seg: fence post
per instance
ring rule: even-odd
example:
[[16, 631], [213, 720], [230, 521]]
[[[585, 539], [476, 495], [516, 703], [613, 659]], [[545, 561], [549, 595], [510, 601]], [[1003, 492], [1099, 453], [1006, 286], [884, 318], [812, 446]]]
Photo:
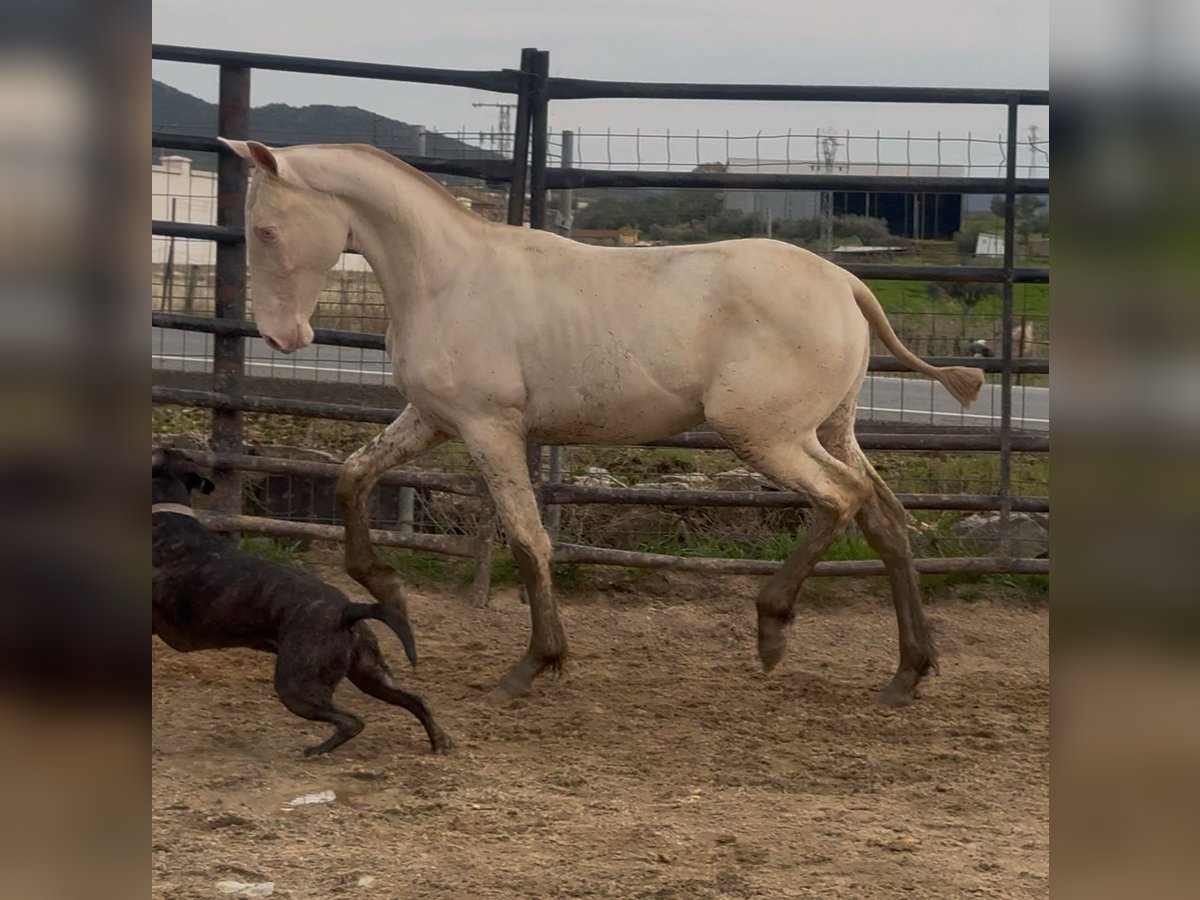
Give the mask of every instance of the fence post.
[[[573, 192], [567, 189], [557, 193], [557, 229], [563, 236], [568, 236], [571, 230], [573, 218]], [[548, 503], [545, 508], [545, 522], [552, 542], [558, 542], [561, 517], [561, 505], [556, 503]], [[561, 482], [562, 468], [562, 447], [554, 444], [549, 451], [549, 468], [547, 477], [549, 485], [556, 485]], [[574, 132], [565, 129], [562, 133], [562, 145], [561, 168], [566, 169], [573, 168], [574, 156]]]
[[[530, 59], [532, 75], [528, 85], [530, 117], [530, 203], [530, 228], [542, 230], [547, 229], [546, 216], [547, 195], [546, 182], [546, 172], [548, 155], [548, 98], [546, 82], [549, 69], [549, 52], [534, 50]], [[543, 499], [543, 473], [542, 444], [530, 440], [527, 449], [528, 463], [531, 480], [540, 508], [545, 509]]]
[[545, 51], [534, 51], [532, 58], [533, 76], [529, 84], [530, 100], [530, 135], [531, 149], [530, 172], [530, 228], [546, 229], [546, 172], [548, 157], [548, 107], [547, 82], [549, 66], [549, 53]]
[[[173, 312], [173, 292], [172, 287], [176, 244], [173, 236], [168, 239], [168, 249], [164, 266], [163, 283], [163, 308], [169, 312]], [[177, 198], [171, 198], [170, 207], [170, 221], [176, 222]]]
[[[215, 317], [243, 321], [246, 317], [246, 265], [244, 240], [236, 243], [219, 243], [216, 250]], [[247, 139], [250, 131], [250, 69], [221, 65], [219, 75], [218, 132], [223, 137]], [[217, 226], [244, 227], [244, 208], [246, 192], [246, 166], [242, 158], [223, 148], [218, 157], [217, 186]], [[214, 335], [213, 382], [215, 391], [239, 400], [243, 392], [244, 360], [244, 337]], [[241, 453], [243, 449], [243, 425], [240, 410], [215, 410], [212, 419], [212, 450], [217, 453]], [[237, 514], [242, 512], [242, 475], [234, 469], [219, 467], [214, 470], [215, 491], [213, 499], [215, 508], [223, 512]]]
[[1015, 196], [1018, 101], [1014, 98], [1008, 101], [1007, 136], [1004, 237], [1001, 353], [1002, 359], [1000, 455], [998, 494], [1000, 498], [1000, 556], [1012, 559], [1011, 536], [1012, 489], [1011, 483], [1013, 355], [1013, 299], [1015, 246]]
[[531, 94], [529, 88], [533, 70], [533, 59], [537, 51], [532, 48], [522, 49], [513, 142], [512, 170], [508, 202], [507, 224], [521, 226], [524, 222], [525, 191], [529, 144], [530, 106]]

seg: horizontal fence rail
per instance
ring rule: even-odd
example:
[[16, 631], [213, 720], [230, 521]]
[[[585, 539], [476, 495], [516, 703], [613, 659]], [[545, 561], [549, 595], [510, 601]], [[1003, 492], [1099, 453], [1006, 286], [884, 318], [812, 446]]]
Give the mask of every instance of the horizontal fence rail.
[[[556, 564], [587, 564], [697, 572], [728, 575], [771, 575], [782, 566], [782, 562], [771, 560], [687, 557], [559, 543], [553, 546], [551, 561]], [[205, 525], [217, 531], [340, 542], [344, 540], [344, 530], [339, 526], [287, 521], [261, 517], [215, 513], [200, 510], [197, 516]], [[1039, 559], [970, 557], [960, 558], [914, 559], [914, 568], [921, 574], [1049, 574], [1049, 560]], [[373, 544], [475, 559], [478, 554], [477, 542], [464, 536], [408, 534], [389, 530], [370, 529], [370, 538]], [[814, 576], [880, 576], [888, 574], [881, 560], [856, 560], [852, 561], [819, 561], [812, 570]]]
[[460, 87], [500, 93], [516, 93], [519, 88], [519, 73], [509, 69], [488, 71], [443, 69], [315, 58], [158, 44], [153, 44], [152, 59], [157, 60], [241, 68], [407, 82]]
[[[548, 503], [574, 502], [635, 503], [660, 506], [700, 505], [798, 507], [808, 505], [801, 496], [784, 492], [671, 492], [546, 485], [542, 489]], [[688, 557], [560, 543], [553, 545], [553, 563], [581, 563], [627, 567], [654, 568], [736, 575], [770, 575], [783, 564], [774, 560]], [[199, 519], [213, 530], [291, 538], [342, 542], [345, 534], [342, 526], [199, 510]], [[218, 454], [190, 451], [186, 454], [200, 464], [270, 474], [334, 478], [341, 470], [340, 465], [237, 454]], [[1050, 561], [1044, 559], [967, 557], [914, 560], [915, 567], [921, 574], [986, 574], [995, 573], [1048, 574]], [[374, 544], [481, 560], [480, 538], [460, 535], [432, 535], [371, 528], [370, 537]], [[468, 496], [487, 497], [481, 479], [462, 476], [435, 476], [392, 469], [382, 477], [381, 483], [446, 491]], [[946, 496], [947, 507], [937, 506], [933, 495], [897, 495], [906, 508], [925, 509], [937, 508], [983, 510], [994, 509], [995, 498]], [[819, 561], [813, 575], [874, 576], [888, 574], [881, 560]], [[1032, 512], [1045, 511], [1049, 505], [1031, 497], [1022, 505]], [[683, 504], [690, 496], [704, 499], [704, 503]]]
[[552, 76], [546, 79], [545, 89], [550, 100], [567, 99], [664, 99], [875, 103], [1005, 105], [1049, 105], [1049, 91], [1001, 89], [807, 85], [639, 82], [593, 80]]
[[[399, 416], [399, 408], [379, 408], [319, 401], [248, 395], [237, 398], [217, 392], [165, 387], [154, 384], [150, 394], [153, 403], [222, 410], [236, 410], [266, 414], [289, 415], [387, 425]], [[864, 432], [857, 436], [862, 449], [888, 451], [996, 451], [1000, 449], [999, 436], [991, 434], [968, 434], [880, 433]], [[688, 432], [674, 437], [648, 442], [642, 446], [650, 447], [707, 450], [730, 450], [729, 446], [716, 432]], [[1048, 435], [1013, 435], [1013, 450], [1019, 452], [1049, 452]]]
[[[666, 485], [661, 488], [620, 488], [563, 484], [546, 484], [540, 489], [545, 502], [559, 504], [609, 504], [678, 507], [806, 508], [812, 505], [804, 495], [782, 490], [742, 491], [703, 490], [673, 491]], [[188, 451], [186, 455], [200, 465], [266, 474], [335, 479], [342, 473], [340, 464], [249, 455]], [[379, 481], [384, 484], [433, 490], [484, 499], [489, 495], [480, 477], [390, 469]], [[905, 508], [917, 510], [988, 511], [997, 509], [997, 499], [987, 495], [897, 494]], [[1049, 498], [1021, 498], [1015, 508], [1029, 512], [1049, 512]]]
[[186, 239], [207, 240], [226, 245], [236, 245], [244, 243], [244, 229], [233, 226], [222, 226], [205, 224], [152, 220], [152, 234], [157, 236]]
[[[686, 557], [567, 544], [557, 544], [552, 559], [555, 563], [583, 563], [629, 567], [667, 569], [733, 575], [771, 575], [784, 564], [771, 560]], [[1039, 559], [966, 557], [959, 558], [915, 559], [914, 566], [920, 574], [1049, 574], [1049, 560]], [[818, 561], [811, 574], [818, 576], [878, 576], [887, 574], [884, 564], [878, 560]]]
[[[179, 314], [154, 312], [151, 325], [162, 328], [223, 335], [258, 336], [257, 326], [251, 321], [236, 321]], [[330, 329], [314, 329], [313, 345], [366, 349], [386, 351], [383, 335]], [[962, 357], [922, 357], [935, 366], [973, 366], [990, 373], [1002, 372], [1002, 361], [994, 358]], [[1049, 358], [1026, 358], [1014, 361], [1014, 372], [1024, 374], [1049, 374]], [[869, 366], [870, 372], [912, 372], [902, 362], [890, 356], [871, 356]]]
[[[474, 158], [421, 156], [395, 153], [382, 148], [378, 148], [424, 172], [437, 174], [461, 176], [502, 183], [512, 181], [512, 161], [506, 158]], [[214, 137], [155, 131], [152, 135], [152, 148], [194, 152], [209, 152], [214, 153], [231, 152]], [[266, 145], [277, 148], [286, 148], [293, 145], [271, 141], [261, 141]]]
[[[647, 187], [683, 189], [801, 190], [813, 191], [983, 194], [1002, 194], [1009, 186], [1005, 178], [807, 174], [593, 170], [572, 168], [568, 169], [548, 169], [545, 178], [548, 189], [573, 189], [615, 187], [624, 188]], [[1043, 178], [1016, 179], [1012, 189], [1019, 194], [1045, 194], [1049, 192], [1049, 179]]]
[[[782, 562], [771, 560], [686, 557], [560, 543], [553, 546], [551, 562], [557, 564], [586, 564], [685, 571], [730, 575], [771, 575], [782, 566]], [[210, 528], [220, 531], [339, 542], [344, 540], [344, 530], [337, 526], [198, 511], [198, 519]], [[919, 574], [1049, 574], [1049, 559], [965, 557], [914, 560], [914, 566]], [[407, 534], [389, 530], [370, 529], [370, 539], [374, 544], [462, 557], [477, 557], [477, 544], [470, 538], [453, 535]], [[814, 576], [882, 576], [888, 573], [880, 560], [819, 561], [812, 570]]]

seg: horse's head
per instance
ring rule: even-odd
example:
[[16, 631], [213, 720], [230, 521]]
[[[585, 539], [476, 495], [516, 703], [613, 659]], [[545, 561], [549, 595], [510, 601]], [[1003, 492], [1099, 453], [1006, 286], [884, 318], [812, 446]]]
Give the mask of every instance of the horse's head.
[[276, 152], [258, 142], [218, 139], [234, 152], [255, 166], [248, 193], [245, 212], [246, 242], [255, 320], [262, 338], [274, 349], [289, 354], [311, 343], [313, 334], [309, 321], [319, 301], [328, 274], [347, 245], [350, 229], [349, 212], [337, 198], [309, 186], [289, 162], [286, 152]]

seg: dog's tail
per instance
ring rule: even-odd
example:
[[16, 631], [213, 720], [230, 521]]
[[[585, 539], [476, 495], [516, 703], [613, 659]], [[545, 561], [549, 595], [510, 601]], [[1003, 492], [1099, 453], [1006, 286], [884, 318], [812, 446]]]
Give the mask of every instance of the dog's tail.
[[408, 622], [395, 610], [383, 604], [372, 604], [351, 602], [347, 604], [343, 620], [346, 627], [365, 619], [371, 619], [383, 622], [395, 633], [401, 642], [409, 661], [415, 666], [417, 659], [414, 637]]

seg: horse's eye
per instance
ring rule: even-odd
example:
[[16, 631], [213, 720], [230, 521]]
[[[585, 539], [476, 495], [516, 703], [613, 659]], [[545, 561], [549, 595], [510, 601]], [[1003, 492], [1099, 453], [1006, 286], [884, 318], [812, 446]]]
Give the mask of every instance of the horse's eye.
[[263, 226], [255, 229], [255, 233], [260, 240], [264, 242], [269, 242], [275, 240], [277, 236], [277, 232], [275, 228], [270, 226]]

